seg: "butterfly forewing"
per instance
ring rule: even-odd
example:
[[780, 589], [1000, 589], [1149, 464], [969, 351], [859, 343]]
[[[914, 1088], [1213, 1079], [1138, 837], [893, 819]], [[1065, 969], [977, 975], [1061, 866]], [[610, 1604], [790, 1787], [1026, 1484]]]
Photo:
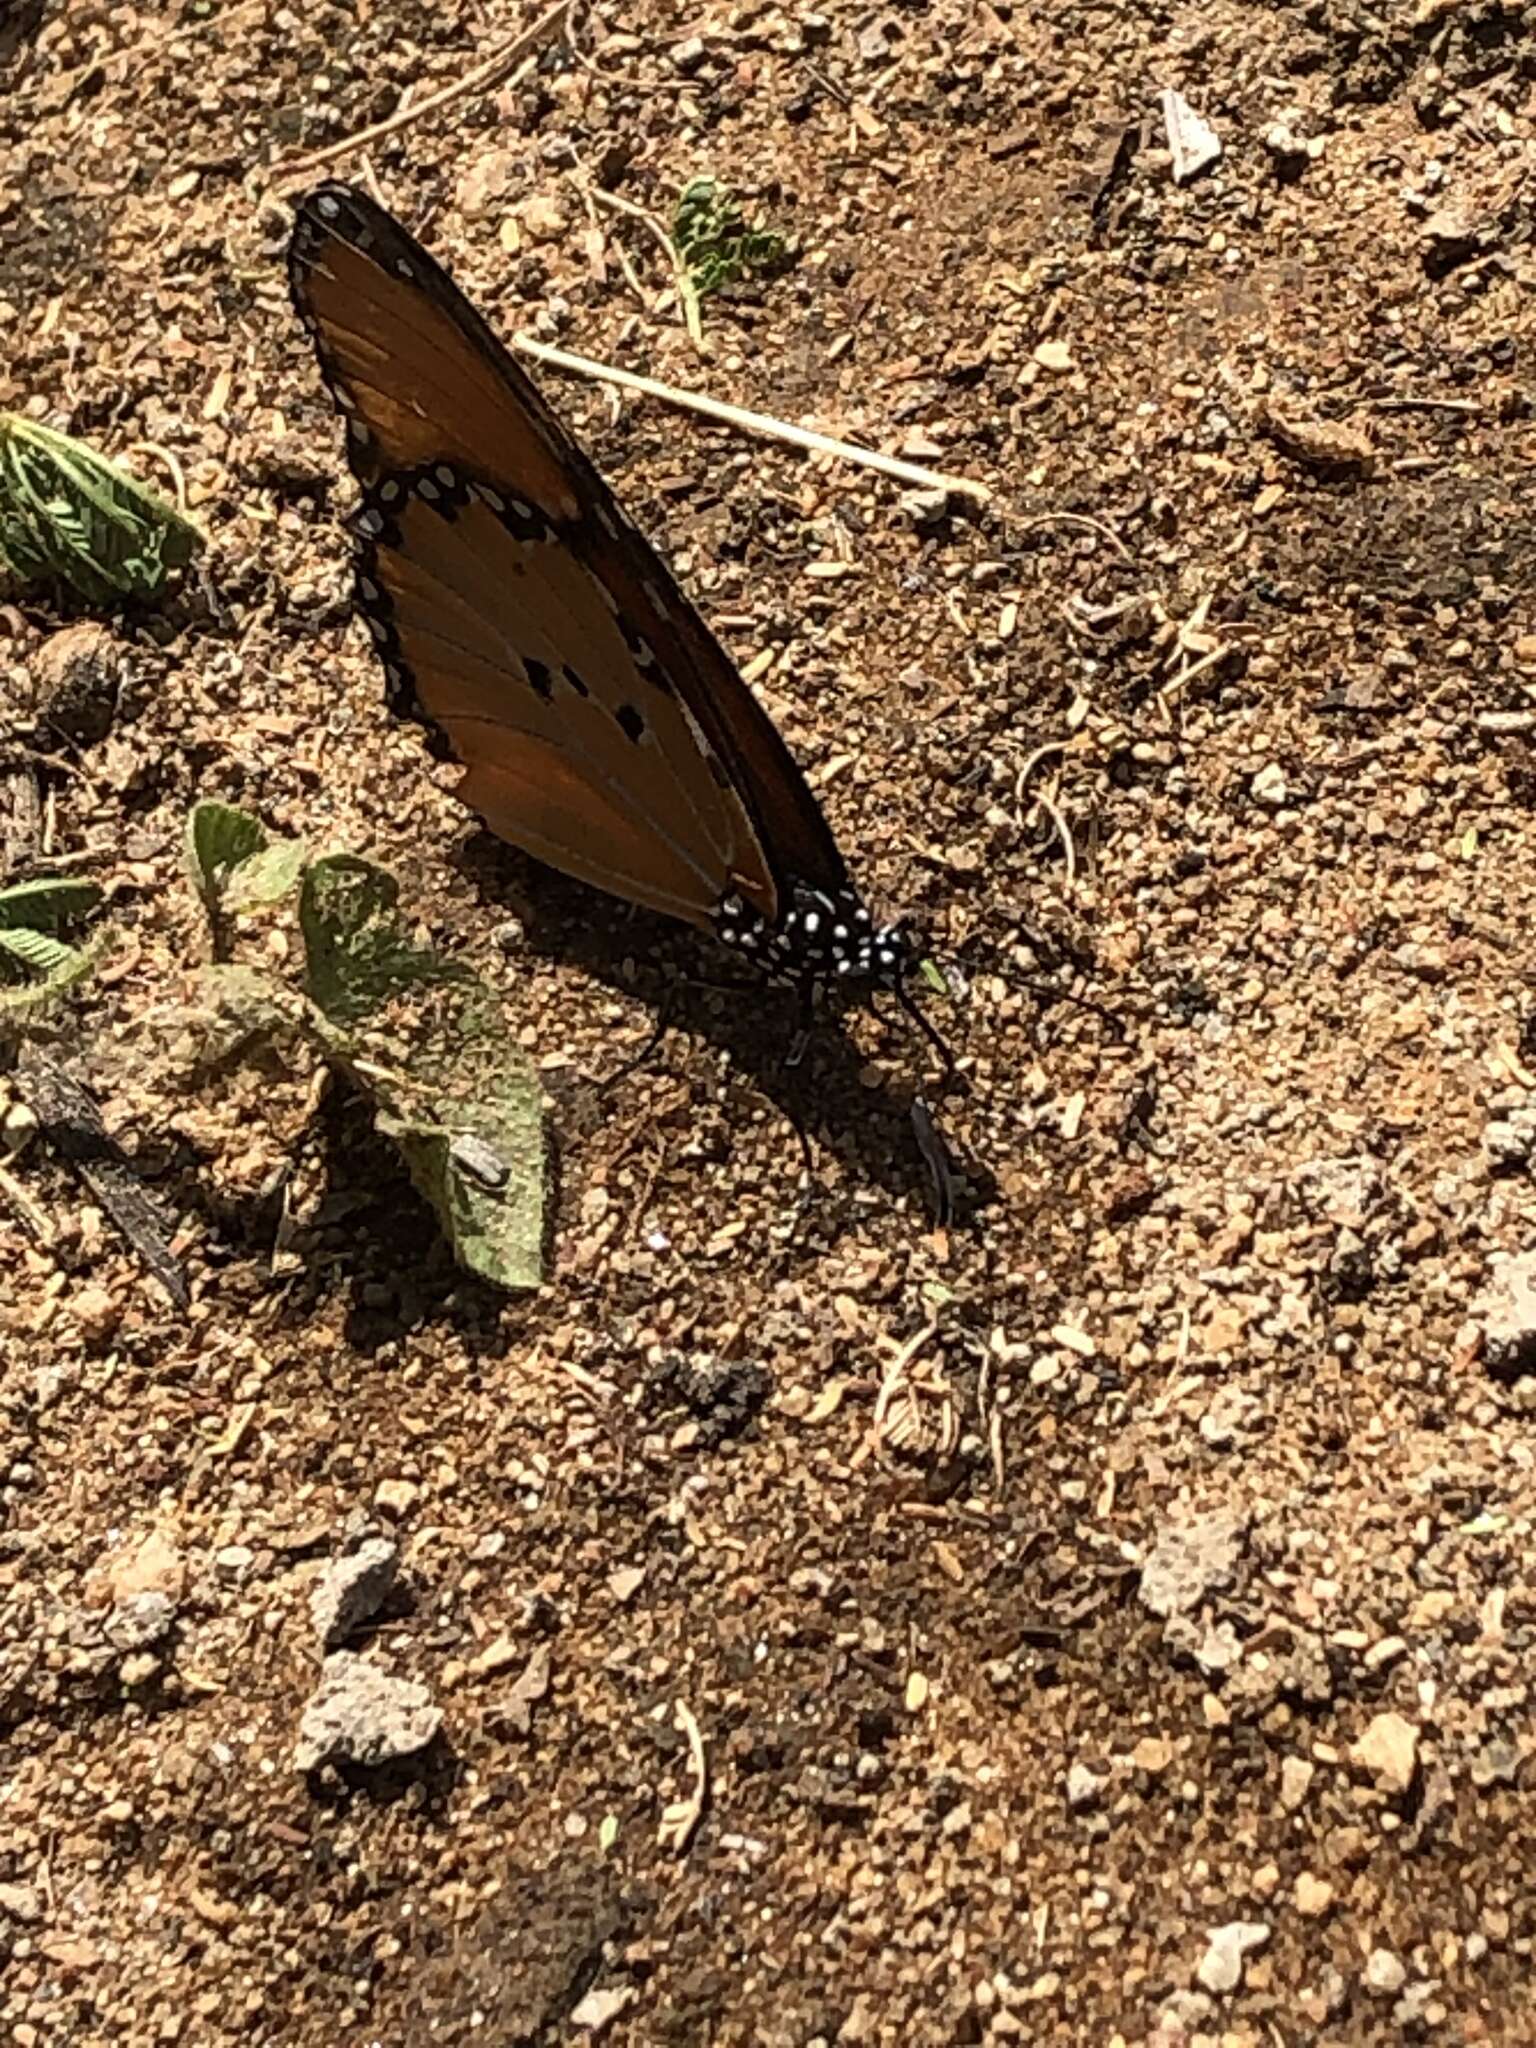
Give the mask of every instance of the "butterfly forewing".
[[736, 869], [751, 829], [731, 789], [716, 779], [678, 701], [641, 670], [602, 591], [537, 510], [440, 465], [389, 479], [388, 502], [364, 510], [359, 601], [394, 680], [468, 769], [460, 793], [498, 834], [582, 878], [676, 916], [707, 924], [723, 889]]
[[315, 342], [325, 378], [349, 423], [349, 456], [362, 483], [438, 459], [463, 464], [500, 479], [555, 520], [576, 516], [580, 504], [563, 456], [566, 438], [529, 379], [439, 265], [385, 212], [353, 188], [328, 184], [299, 202], [290, 250], [290, 277], [297, 307]]
[[820, 809], [772, 723], [668, 572], [506, 349], [433, 259], [384, 211], [351, 188], [329, 185], [300, 202], [291, 252], [292, 289], [348, 428], [349, 456], [365, 492], [360, 599], [390, 670], [393, 700], [434, 724], [468, 770], [461, 793], [497, 833], [552, 864], [638, 902], [707, 924], [725, 900], [739, 895], [772, 922], [795, 884], [838, 891], [847, 873]]

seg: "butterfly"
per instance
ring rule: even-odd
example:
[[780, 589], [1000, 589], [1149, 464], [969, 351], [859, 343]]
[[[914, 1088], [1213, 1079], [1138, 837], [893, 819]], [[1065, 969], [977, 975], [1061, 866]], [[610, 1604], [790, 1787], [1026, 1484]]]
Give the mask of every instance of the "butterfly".
[[383, 663], [391, 707], [427, 726], [438, 750], [463, 764], [459, 794], [499, 838], [610, 894], [713, 931], [728, 948], [799, 989], [807, 1008], [825, 988], [902, 993], [913, 955], [901, 926], [876, 923], [861, 899], [818, 803], [771, 719], [657, 555], [521, 367], [442, 268], [388, 212], [357, 189], [327, 182], [298, 201], [288, 257], [292, 296], [345, 425], [349, 462], [360, 486], [356, 603]]

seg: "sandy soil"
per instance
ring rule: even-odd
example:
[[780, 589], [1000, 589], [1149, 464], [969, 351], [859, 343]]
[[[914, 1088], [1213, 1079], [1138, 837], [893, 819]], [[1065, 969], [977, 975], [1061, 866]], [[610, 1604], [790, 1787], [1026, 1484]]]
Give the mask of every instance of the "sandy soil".
[[[280, 168], [463, 76], [527, 19], [505, 0], [139, 8], [57, 0], [0, 42], [0, 400], [88, 438], [186, 499], [210, 536], [206, 584], [112, 628], [122, 688], [99, 738], [24, 711], [62, 614], [30, 597], [0, 612], [6, 763], [44, 798], [17, 873], [61, 857], [108, 888], [114, 946], [55, 1043], [171, 1219], [193, 1302], [178, 1315], [65, 1165], [37, 1143], [11, 1169], [50, 1226], [43, 1244], [1, 1205], [0, 2018], [14, 2044], [749, 2044], [1522, 2042], [1533, 2039], [1533, 1379], [1485, 1294], [1533, 1241], [1536, 872], [1536, 8], [1511, 0], [1196, 5], [585, 9], [527, 72], [414, 121], [334, 168], [371, 177], [499, 324], [987, 482], [993, 505], [931, 523], [892, 483], [562, 378], [543, 381], [783, 721], [873, 902], [918, 919], [955, 992], [933, 1010], [963, 1060], [942, 1118], [968, 1167], [962, 1215], [936, 1231], [906, 1115], [921, 1049], [868, 1014], [829, 1027], [792, 1074], [776, 999], [708, 991], [712, 949], [538, 870], [480, 833], [383, 695], [347, 600], [340, 436], [285, 294]], [[180, 864], [186, 806], [212, 794], [392, 866], [426, 935], [494, 980], [547, 1081], [559, 1184], [550, 1285], [511, 1302], [459, 1276], [363, 1107], [293, 1054], [201, 1067], [191, 1006], [207, 942]], [[321, 1676], [313, 1590], [369, 1539], [395, 1552], [399, 1577], [345, 1649], [426, 1689], [443, 1725], [423, 1755], [383, 1770], [294, 1768], [301, 1718]], [[800, 245], [786, 276], [706, 303], [706, 361], [690, 347], [655, 238], [582, 192], [607, 189], [657, 213], [698, 173], [721, 173]], [[1158, 102], [1172, 85], [1219, 134], [1221, 159], [1177, 185]], [[671, 993], [676, 1021], [658, 1054], [605, 1093]], [[817, 1171], [801, 1186], [790, 1116], [810, 1128]]]

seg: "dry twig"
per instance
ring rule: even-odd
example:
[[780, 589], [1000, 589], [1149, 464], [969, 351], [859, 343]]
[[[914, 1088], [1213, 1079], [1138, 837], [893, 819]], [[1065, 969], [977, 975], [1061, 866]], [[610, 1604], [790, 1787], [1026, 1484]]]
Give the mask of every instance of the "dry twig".
[[1101, 522], [1089, 516], [1066, 511], [1059, 511], [1034, 516], [1022, 522], [1022, 530], [1027, 531], [1054, 525], [1071, 525], [1091, 531], [1108, 542], [1118, 555], [1127, 562], [1135, 560], [1133, 554], [1121, 539]]
[[896, 458], [703, 395], [682, 390], [617, 367], [572, 354], [519, 333], [513, 343], [522, 352], [549, 365], [662, 400], [765, 438], [870, 468], [919, 488], [941, 489], [984, 503], [992, 497], [988, 486], [973, 480], [924, 469]]

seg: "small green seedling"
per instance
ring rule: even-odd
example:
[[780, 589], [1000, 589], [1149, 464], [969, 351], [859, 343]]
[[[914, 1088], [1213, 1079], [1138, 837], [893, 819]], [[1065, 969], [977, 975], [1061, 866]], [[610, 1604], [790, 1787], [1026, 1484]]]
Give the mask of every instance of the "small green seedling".
[[673, 236], [695, 293], [700, 299], [731, 284], [756, 276], [771, 276], [784, 268], [790, 258], [789, 244], [783, 235], [747, 223], [729, 189], [710, 176], [693, 179], [682, 191], [674, 213]]
[[270, 839], [258, 820], [230, 805], [196, 805], [187, 828], [189, 866], [223, 954], [232, 930], [229, 913], [279, 901], [294, 887], [305, 960], [301, 999], [264, 970], [225, 964], [208, 969], [216, 1002], [245, 1044], [294, 1026], [372, 1102], [376, 1126], [398, 1149], [418, 1189], [433, 1206], [459, 1264], [509, 1290], [535, 1289], [543, 1279], [545, 1168], [542, 1097], [534, 1070], [508, 1033], [495, 992], [466, 969], [412, 940], [398, 916], [398, 883], [384, 869], [345, 852], [309, 859], [299, 842]]

